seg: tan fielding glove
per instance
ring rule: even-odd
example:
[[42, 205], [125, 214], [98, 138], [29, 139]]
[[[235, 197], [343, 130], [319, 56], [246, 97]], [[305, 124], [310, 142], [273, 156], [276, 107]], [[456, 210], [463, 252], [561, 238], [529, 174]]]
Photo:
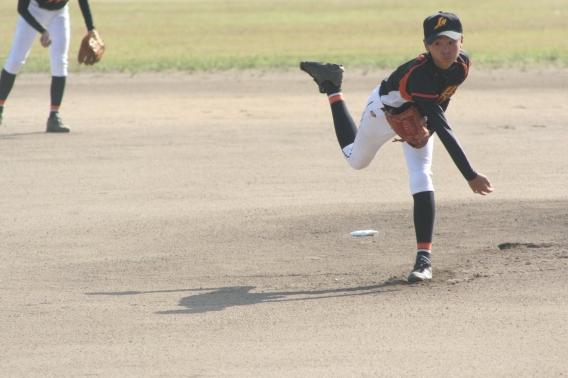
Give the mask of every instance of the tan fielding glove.
[[96, 30], [92, 30], [82, 39], [78, 55], [78, 60], [79, 64], [92, 65], [98, 62], [102, 59], [105, 50], [105, 46], [97, 31]]
[[394, 114], [395, 110], [389, 109], [385, 111], [385, 116], [387, 121], [393, 130], [402, 139], [396, 139], [393, 141], [405, 141], [411, 146], [418, 149], [424, 147], [427, 143], [430, 136], [430, 133], [426, 126], [427, 118], [422, 116], [416, 107], [412, 106], [410, 108], [399, 114]]

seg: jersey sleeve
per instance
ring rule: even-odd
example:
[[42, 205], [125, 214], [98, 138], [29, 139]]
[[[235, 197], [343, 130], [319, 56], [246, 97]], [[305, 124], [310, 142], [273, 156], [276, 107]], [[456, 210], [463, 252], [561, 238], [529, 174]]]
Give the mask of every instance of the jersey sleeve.
[[471, 181], [477, 177], [477, 173], [472, 167], [448, 122], [442, 109], [437, 103], [427, 102], [420, 101], [416, 103], [422, 112], [428, 119], [427, 123], [431, 133], [435, 132], [448, 152], [455, 164], [466, 180]]
[[82, 14], [88, 31], [94, 30], [95, 28], [93, 22], [92, 16], [89, 5], [88, 0], [79, 0], [79, 3]]
[[17, 8], [18, 12], [21, 16], [27, 23], [41, 34], [43, 34], [46, 30], [31, 14], [28, 9], [30, 4], [30, 0], [19, 0]]

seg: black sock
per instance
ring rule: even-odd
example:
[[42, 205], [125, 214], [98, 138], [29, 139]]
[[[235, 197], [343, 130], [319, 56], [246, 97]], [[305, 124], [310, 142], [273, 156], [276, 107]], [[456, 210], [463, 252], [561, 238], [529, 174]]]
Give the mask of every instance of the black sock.
[[3, 69], [0, 75], [0, 101], [4, 102], [7, 98], [13, 87], [15, 81], [16, 75], [9, 73], [4, 69]]
[[347, 146], [354, 142], [357, 130], [357, 127], [350, 114], [348, 110], [344, 101], [343, 100], [331, 104], [331, 108], [337, 140], [338, 140], [339, 144], [342, 149]]
[[64, 76], [62, 77], [52, 76], [51, 88], [50, 92], [51, 96], [51, 110], [55, 110], [59, 109], [60, 105], [61, 105], [66, 83], [66, 77]]
[[417, 243], [432, 243], [435, 218], [435, 206], [434, 191], [415, 193], [413, 196], [414, 200], [414, 221]]

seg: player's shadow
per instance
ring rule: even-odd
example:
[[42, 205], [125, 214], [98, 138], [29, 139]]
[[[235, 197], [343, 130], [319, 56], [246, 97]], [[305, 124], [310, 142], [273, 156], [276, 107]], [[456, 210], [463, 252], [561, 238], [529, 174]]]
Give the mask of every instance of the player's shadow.
[[224, 310], [228, 308], [233, 307], [266, 303], [280, 302], [301, 301], [336, 298], [350, 296], [374, 295], [386, 292], [397, 291], [396, 286], [408, 283], [402, 280], [396, 280], [381, 284], [366, 286], [347, 288], [306, 291], [259, 292], [250, 292], [256, 288], [253, 286], [239, 286], [214, 288], [176, 290], [152, 291], [145, 292], [133, 291], [109, 293], [87, 293], [87, 295], [134, 295], [169, 292], [184, 291], [199, 291], [201, 292], [181, 299], [179, 303], [180, 309], [156, 312], [156, 314], [193, 314]]
[[4, 134], [0, 134], [0, 139], [13, 139], [19, 137], [31, 135], [41, 134], [45, 134], [47, 133], [43, 131], [41, 131], [36, 132], [22, 133]]

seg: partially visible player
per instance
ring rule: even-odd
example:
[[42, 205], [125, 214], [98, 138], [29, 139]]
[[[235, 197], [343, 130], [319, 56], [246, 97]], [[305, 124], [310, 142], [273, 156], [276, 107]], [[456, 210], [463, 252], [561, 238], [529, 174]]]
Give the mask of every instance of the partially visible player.
[[[38, 33], [40, 34], [40, 42], [42, 46], [50, 49], [50, 61], [52, 77], [50, 95], [51, 99], [49, 116], [47, 122], [46, 132], [70, 132], [69, 128], [64, 125], [59, 116], [59, 111], [62, 101], [68, 73], [68, 54], [70, 38], [70, 23], [68, 5], [68, 0], [18, 0], [18, 10], [19, 16], [10, 53], [0, 76], [0, 123], [1, 125], [4, 106], [15, 81], [16, 76], [24, 65], [33, 43]], [[78, 0], [86, 26], [88, 31], [95, 30], [88, 0]]]
[[[353, 120], [344, 101], [341, 87], [344, 69], [341, 65], [306, 61], [300, 64], [300, 68], [311, 76], [318, 85], [321, 93], [327, 93], [330, 104], [337, 138], [346, 160], [353, 169], [362, 169], [368, 166], [385, 143], [396, 137], [385, 117], [384, 112], [390, 110], [401, 112], [414, 105], [427, 119], [427, 127], [431, 135], [435, 132], [474, 193], [485, 195], [494, 191], [487, 177], [473, 169], [445, 116], [450, 99], [458, 87], [467, 77], [471, 63], [466, 52], [461, 49], [464, 41], [462, 23], [455, 14], [440, 12], [427, 17], [423, 22], [424, 34], [424, 46], [427, 52], [400, 66], [371, 93], [358, 128]], [[408, 282], [419, 282], [432, 278], [431, 254], [435, 216], [434, 190], [431, 177], [432, 157], [434, 138], [430, 138], [423, 148], [414, 148], [404, 141], [402, 145], [409, 174], [410, 191], [414, 202], [414, 222], [417, 245], [416, 264], [408, 277]]]

